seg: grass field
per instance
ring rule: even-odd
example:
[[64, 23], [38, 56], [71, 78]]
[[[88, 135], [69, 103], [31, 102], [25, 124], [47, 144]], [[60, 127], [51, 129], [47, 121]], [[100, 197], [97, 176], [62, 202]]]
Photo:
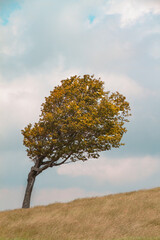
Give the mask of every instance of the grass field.
[[51, 205], [36, 207], [29, 209], [20, 209], [9, 211], [0, 212], [0, 240], [112, 240], [110, 239], [119, 240], [160, 240], [160, 188], [154, 188], [156, 189], [145, 190], [121, 194], [110, 195], [108, 196], [82, 199], [78, 199], [68, 203], [56, 203]]
[[[113, 239], [116, 240], [159, 240], [160, 238], [160, 237], [155, 238], [149, 237], [151, 238], [139, 238], [141, 237], [137, 238], [135, 237], [133, 238], [123, 238]], [[11, 238], [9, 239], [16, 240], [28, 240], [28, 238], [23, 239], [25, 238]], [[0, 240], [6, 240], [6, 238], [0, 238]], [[86, 240], [92, 240], [92, 238], [88, 238], [90, 239], [83, 239]], [[34, 239], [32, 238], [30, 238], [30, 240]], [[70, 240], [70, 238], [67, 239]]]

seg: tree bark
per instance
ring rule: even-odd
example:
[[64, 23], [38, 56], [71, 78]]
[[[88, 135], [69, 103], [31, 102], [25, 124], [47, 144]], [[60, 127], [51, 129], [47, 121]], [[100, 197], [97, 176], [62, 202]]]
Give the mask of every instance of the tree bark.
[[27, 185], [24, 198], [22, 206], [22, 208], [29, 208], [30, 206], [31, 195], [33, 187], [37, 173], [37, 172], [32, 169], [34, 168], [31, 168], [31, 170], [29, 174], [28, 173]]
[[[29, 175], [28, 173], [27, 185], [23, 202], [22, 207], [23, 208], [29, 208], [30, 206], [31, 195], [33, 188], [36, 176], [40, 174], [43, 171], [50, 167], [57, 166], [64, 164], [71, 155], [71, 152], [63, 161], [59, 163], [55, 163], [55, 161], [58, 161], [58, 158], [53, 161], [48, 161], [44, 163], [42, 162], [45, 157], [43, 156], [36, 161], [34, 166], [31, 169]], [[42, 168], [41, 165], [44, 165]]]

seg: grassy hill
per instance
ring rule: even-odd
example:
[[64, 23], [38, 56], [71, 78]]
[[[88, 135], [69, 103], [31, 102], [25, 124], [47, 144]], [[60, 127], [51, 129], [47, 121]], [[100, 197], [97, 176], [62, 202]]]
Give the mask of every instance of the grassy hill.
[[156, 188], [149, 190], [145, 190], [134, 192], [92, 198], [80, 199], [67, 203], [56, 203], [51, 205], [36, 207], [29, 209], [22, 209], [0, 212], [0, 240], [36, 240], [101, 240], [114, 239], [118, 240], [122, 239], [143, 240], [160, 239], [160, 188]]

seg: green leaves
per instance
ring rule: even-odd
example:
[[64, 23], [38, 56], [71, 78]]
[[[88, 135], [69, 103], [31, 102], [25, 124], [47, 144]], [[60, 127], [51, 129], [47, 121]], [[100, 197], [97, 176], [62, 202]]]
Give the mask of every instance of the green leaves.
[[99, 155], [99, 152], [109, 150], [113, 147], [117, 148], [122, 145], [121, 140], [126, 130], [124, 124], [128, 119], [130, 109], [129, 105], [124, 96], [118, 93], [104, 92], [103, 82], [99, 79], [95, 79], [94, 76], [84, 75], [83, 77], [75, 76], [61, 81], [61, 85], [56, 87], [50, 92], [50, 96], [46, 97], [42, 107], [39, 122], [32, 126], [30, 123], [22, 132], [24, 139], [24, 144], [27, 148], [28, 156], [34, 161], [42, 157], [54, 162], [61, 160], [69, 159], [73, 161], [81, 160], [84, 161], [91, 157], [96, 159]]

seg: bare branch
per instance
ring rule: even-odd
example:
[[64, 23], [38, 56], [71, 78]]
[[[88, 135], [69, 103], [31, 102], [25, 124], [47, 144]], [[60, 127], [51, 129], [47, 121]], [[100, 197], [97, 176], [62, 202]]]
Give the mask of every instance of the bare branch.
[[[59, 166], [63, 164], [69, 159], [72, 154], [71, 152], [63, 161], [59, 163], [55, 163], [55, 159], [54, 161], [49, 161], [45, 162], [45, 166], [41, 168], [37, 168], [33, 167], [32, 169], [38, 173], [35, 175], [38, 175], [43, 171], [50, 167], [57, 166]], [[57, 158], [56, 162], [58, 160]]]
[[77, 160], [73, 161], [66, 162], [63, 164], [74, 163], [72, 162], [82, 161], [80, 160]]
[[51, 162], [51, 159], [50, 161], [46, 161], [41, 163], [41, 165], [45, 165]]

